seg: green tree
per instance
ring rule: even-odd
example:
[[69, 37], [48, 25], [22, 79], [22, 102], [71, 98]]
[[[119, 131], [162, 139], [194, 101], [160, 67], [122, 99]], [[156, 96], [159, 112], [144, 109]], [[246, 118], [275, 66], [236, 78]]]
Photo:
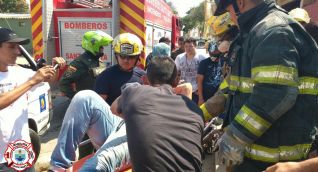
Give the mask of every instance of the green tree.
[[200, 32], [202, 33], [204, 28], [204, 2], [201, 2], [199, 6], [192, 8], [188, 11], [186, 16], [185, 16], [181, 19], [182, 23], [184, 26], [183, 30], [186, 34], [187, 33], [191, 30], [197, 27], [198, 27]]
[[0, 0], [0, 13], [27, 13], [29, 12], [29, 8], [28, 5], [25, 0]]
[[171, 1], [167, 2], [166, 0], [166, 2], [170, 7], [173, 12], [173, 14], [178, 14], [178, 13], [175, 6], [174, 5]]

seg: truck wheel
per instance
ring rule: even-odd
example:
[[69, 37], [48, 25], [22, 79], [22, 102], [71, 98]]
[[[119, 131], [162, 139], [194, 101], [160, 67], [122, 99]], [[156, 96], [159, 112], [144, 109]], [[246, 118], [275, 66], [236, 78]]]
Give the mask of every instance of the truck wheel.
[[35, 164], [37, 160], [40, 153], [41, 147], [41, 143], [40, 138], [36, 132], [34, 130], [30, 129], [29, 128], [30, 137], [33, 148], [35, 154], [35, 158], [34, 163]]

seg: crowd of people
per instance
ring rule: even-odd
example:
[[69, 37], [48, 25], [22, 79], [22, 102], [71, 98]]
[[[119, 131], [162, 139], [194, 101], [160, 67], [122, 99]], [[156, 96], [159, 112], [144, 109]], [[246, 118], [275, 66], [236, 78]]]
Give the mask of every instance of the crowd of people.
[[[62, 94], [70, 99], [57, 142], [51, 157], [49, 172], [72, 171], [76, 156], [76, 151], [82, 141], [90, 139], [90, 143], [80, 153], [80, 158], [93, 154], [78, 171], [116, 171], [130, 166], [133, 171], [202, 171], [203, 150], [202, 143], [204, 124], [214, 117], [223, 117], [223, 133], [217, 141], [216, 149], [218, 164], [229, 167], [233, 172], [252, 171], [278, 172], [283, 171], [315, 171], [318, 166], [318, 130], [318, 108], [317, 104], [318, 84], [318, 26], [304, 9], [297, 8], [288, 13], [277, 5], [273, 0], [216, 0], [215, 18], [211, 24], [214, 39], [207, 46], [208, 57], [196, 53], [196, 39], [189, 37], [178, 37], [178, 49], [172, 51], [169, 38], [163, 37], [153, 47], [153, 51], [148, 55], [144, 70], [138, 66], [144, 47], [139, 37], [131, 33], [122, 33], [113, 38], [102, 31], [90, 31], [83, 34], [82, 45], [84, 51], [80, 56], [69, 64], [59, 83]], [[27, 71], [15, 64], [15, 60], [20, 53], [19, 46], [28, 43], [28, 39], [20, 38], [10, 29], [0, 27], [0, 145], [5, 145], [20, 139], [30, 142], [26, 106], [27, 92], [39, 83], [53, 81], [57, 72], [53, 67], [56, 63], [62, 67], [67, 64], [62, 57], [53, 57], [53, 64], [42, 67], [35, 73]], [[103, 56], [104, 46], [112, 46], [117, 63], [99, 73], [94, 69], [99, 68], [99, 58]], [[4, 156], [5, 147], [0, 147], [0, 171], [13, 171], [6, 162]], [[35, 171], [33, 166], [25, 171]], [[22, 75], [13, 77], [13, 73]]]

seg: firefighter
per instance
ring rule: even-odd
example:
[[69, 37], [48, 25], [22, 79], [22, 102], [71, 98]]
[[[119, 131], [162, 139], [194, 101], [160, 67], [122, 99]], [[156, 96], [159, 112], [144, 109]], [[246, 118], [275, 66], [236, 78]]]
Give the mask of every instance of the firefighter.
[[[231, 19], [230, 13], [225, 13], [219, 16], [213, 16], [208, 22], [213, 32], [211, 33], [218, 39], [217, 45], [213, 45], [217, 48], [218, 56], [225, 62], [223, 66], [222, 72], [223, 80], [220, 85], [217, 92], [200, 106], [201, 110], [204, 112], [204, 116], [205, 122], [209, 120], [213, 117], [220, 115], [224, 112], [224, 107], [226, 99], [226, 95], [228, 91], [229, 69], [229, 67], [226, 62], [227, 60], [227, 55], [230, 44], [237, 35], [239, 31], [236, 25]], [[211, 51], [212, 47], [212, 43], [209, 47], [209, 52], [213, 53]], [[213, 56], [212, 54], [209, 55]]]
[[[90, 31], [86, 32], [83, 36], [82, 43], [82, 48], [86, 51], [70, 63], [67, 69], [63, 75], [59, 84], [61, 93], [71, 99], [77, 91], [88, 89], [92, 90], [94, 86], [95, 80], [94, 71], [99, 65], [99, 58], [105, 54], [103, 53], [104, 49], [103, 46], [107, 46], [112, 42], [113, 38], [104, 32], [97, 30], [99, 31]], [[75, 83], [75, 86], [72, 84]]]
[[137, 66], [138, 61], [140, 60], [140, 56], [142, 52], [143, 48], [142, 42], [135, 34], [127, 33], [123, 33], [118, 35], [114, 38], [113, 44], [113, 48], [117, 64], [110, 67], [101, 73], [96, 80], [94, 91], [100, 95], [110, 106], [116, 98], [121, 95], [121, 87], [127, 83], [131, 83], [136, 82], [143, 84], [142, 77], [146, 74], [145, 71], [138, 67]]
[[318, 115], [317, 97], [318, 77], [318, 47], [300, 24], [294, 20], [282, 9], [277, 6], [273, 0], [216, 0], [217, 7], [215, 15], [223, 14], [225, 10], [230, 12], [232, 18], [237, 22], [240, 29], [239, 37], [232, 42], [229, 52], [231, 70], [229, 86], [230, 90], [227, 100], [227, 114], [224, 125], [228, 126], [218, 142], [218, 159], [222, 162], [233, 164], [233, 171], [263, 171], [269, 166], [281, 161], [298, 161], [306, 159], [314, 138]]
[[217, 39], [210, 42], [208, 46], [208, 51], [210, 58], [205, 59], [200, 62], [197, 76], [198, 86], [199, 101], [199, 105], [201, 105], [211, 97], [214, 95], [222, 81], [223, 77], [227, 75], [225, 70], [222, 70], [222, 65], [224, 69], [228, 68], [224, 62], [225, 58], [230, 42], [235, 38], [238, 33], [238, 28], [231, 19], [229, 13], [225, 13], [219, 16], [214, 16], [209, 19], [208, 23], [211, 27], [212, 31], [212, 35]]

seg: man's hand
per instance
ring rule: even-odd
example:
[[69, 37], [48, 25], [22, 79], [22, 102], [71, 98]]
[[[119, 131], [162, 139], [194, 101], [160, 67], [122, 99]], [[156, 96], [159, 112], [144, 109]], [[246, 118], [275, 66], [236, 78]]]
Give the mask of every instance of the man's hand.
[[190, 99], [192, 99], [192, 85], [189, 83], [185, 83], [177, 85], [174, 89], [173, 87], [175, 94], [177, 94], [183, 95], [189, 98]]
[[63, 57], [54, 57], [52, 60], [52, 66], [56, 66], [54, 65], [58, 64], [60, 68], [64, 68], [62, 67], [66, 66], [66, 62]]
[[286, 162], [284, 163], [278, 163], [272, 166], [267, 168], [265, 172], [300, 172], [305, 171], [307, 170], [302, 169], [301, 164], [298, 162]]
[[47, 82], [49, 81], [54, 77], [55, 73], [55, 69], [51, 66], [45, 66], [43, 67], [38, 70], [37, 71], [35, 75], [30, 79], [30, 82], [33, 84], [31, 85], [35, 85], [41, 82]]
[[242, 141], [238, 140], [238, 138], [232, 134], [232, 133], [229, 128], [221, 137], [218, 141], [217, 143], [219, 151], [218, 152], [218, 158], [219, 162], [229, 164], [237, 165], [242, 163], [243, 162], [245, 146], [248, 145]]

